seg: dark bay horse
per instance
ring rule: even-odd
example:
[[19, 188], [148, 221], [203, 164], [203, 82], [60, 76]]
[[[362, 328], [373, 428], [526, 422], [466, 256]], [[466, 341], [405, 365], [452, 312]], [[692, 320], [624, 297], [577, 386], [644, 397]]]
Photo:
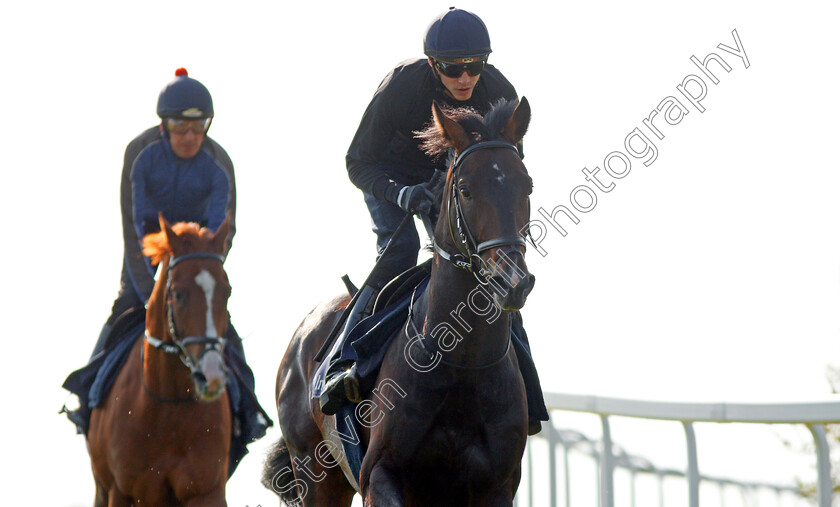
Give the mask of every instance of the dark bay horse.
[[215, 234], [194, 224], [181, 223], [171, 226], [160, 216], [161, 232], [144, 237], [144, 252], [155, 264], [162, 263], [157, 281], [148, 303], [145, 336], [138, 339], [104, 403], [92, 411], [88, 439], [96, 490], [95, 506], [151, 505], [224, 506], [231, 432], [231, 415], [225, 387], [227, 372], [223, 359], [223, 336], [229, 321], [227, 306], [230, 288], [223, 264], [229, 225], [229, 216]]
[[485, 117], [463, 110], [443, 110], [433, 104], [433, 126], [419, 134], [431, 156], [454, 149], [456, 157], [448, 172], [434, 235], [435, 252], [427, 291], [413, 296], [407, 323], [389, 345], [372, 393], [356, 406], [355, 412], [367, 450], [361, 465], [358, 485], [342, 459], [343, 449], [338, 445], [335, 416], [324, 416], [310, 394], [315, 355], [350, 297], [339, 297], [313, 310], [298, 328], [279, 367], [276, 386], [278, 414], [283, 436], [268, 457], [262, 481], [290, 505], [343, 507], [351, 505], [353, 495], [359, 491], [366, 507], [431, 506], [511, 506], [520, 480], [520, 463], [527, 437], [527, 409], [524, 386], [511, 344], [510, 312], [522, 308], [535, 280], [526, 267], [524, 255], [532, 183], [515, 146], [526, 132], [531, 117], [527, 100], [497, 104]]

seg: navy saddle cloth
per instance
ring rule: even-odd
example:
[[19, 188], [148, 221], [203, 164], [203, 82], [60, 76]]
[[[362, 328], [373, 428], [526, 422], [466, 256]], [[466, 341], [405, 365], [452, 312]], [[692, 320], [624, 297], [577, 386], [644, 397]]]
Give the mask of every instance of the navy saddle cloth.
[[[145, 307], [136, 307], [125, 312], [117, 320], [107, 338], [103, 351], [92, 357], [87, 365], [71, 373], [63, 384], [63, 388], [78, 396], [80, 404], [79, 409], [70, 411], [66, 407], [61, 411], [67, 414], [68, 419], [76, 425], [77, 433], [87, 435], [89, 425], [91, 410], [99, 406], [108, 394], [127, 359], [133, 346], [145, 331]], [[248, 451], [244, 435], [238, 435], [234, 430], [230, 450], [229, 476], [233, 474], [238, 464]], [[242, 391], [235, 375], [230, 375], [226, 387], [232, 411], [232, 420], [237, 421], [243, 417], [239, 410]], [[230, 363], [230, 358], [225, 354], [226, 363]]]
[[62, 387], [78, 396], [81, 408], [73, 412], [68, 412], [68, 418], [76, 424], [78, 433], [87, 435], [90, 411], [98, 406], [113, 384], [117, 375], [123, 366], [136, 339], [145, 331], [145, 309], [141, 307], [136, 307], [128, 310], [118, 318], [108, 336], [102, 351], [91, 358], [87, 365], [71, 373], [65, 381]]

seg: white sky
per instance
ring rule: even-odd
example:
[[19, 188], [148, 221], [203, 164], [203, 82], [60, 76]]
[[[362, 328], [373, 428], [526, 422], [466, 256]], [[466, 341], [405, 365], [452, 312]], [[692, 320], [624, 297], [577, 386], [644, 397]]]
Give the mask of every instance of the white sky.
[[[692, 109], [678, 126], [664, 126], [657, 160], [647, 168], [635, 160], [630, 173], [563, 237], [551, 229], [543, 243], [545, 259], [532, 250], [527, 261], [538, 282], [523, 312], [545, 390], [645, 399], [697, 401], [784, 401], [823, 398], [829, 391], [824, 368], [839, 363], [837, 334], [840, 297], [840, 206], [836, 152], [838, 97], [836, 4], [807, 2], [780, 9], [764, 3], [578, 2], [573, 5], [528, 0], [517, 2], [486, 1], [456, 4], [480, 14], [490, 30], [494, 51], [490, 59], [530, 101], [533, 113], [524, 159], [535, 182], [532, 210], [569, 204], [569, 191], [585, 182], [581, 168], [599, 166], [664, 98], [675, 95], [685, 75], [700, 73], [688, 58], [717, 52], [733, 67], [729, 74], [713, 67], [721, 83], [709, 86], [704, 114]], [[257, 378], [258, 397], [272, 414], [275, 371], [294, 328], [313, 305], [343, 289], [338, 277], [346, 272], [359, 283], [372, 265], [375, 245], [360, 192], [345, 178], [344, 155], [363, 111], [381, 79], [399, 60], [422, 55], [422, 35], [429, 21], [450, 4], [383, 2], [264, 3], [246, 2], [145, 2], [138, 4], [39, 1], [0, 6], [2, 149], [7, 178], [0, 201], [5, 223], [6, 365], [2, 373], [8, 400], [4, 426], [22, 473], [0, 496], [31, 500], [50, 474], [51, 505], [89, 505], [93, 489], [84, 442], [58, 411], [67, 394], [59, 388], [67, 373], [85, 363], [118, 288], [122, 252], [119, 207], [119, 178], [125, 144], [154, 123], [157, 93], [181, 65], [212, 91], [217, 115], [210, 134], [229, 151], [238, 172], [238, 232], [227, 267], [235, 291], [229, 306]], [[275, 497], [256, 482], [264, 448], [279, 432], [273, 431], [253, 449], [228, 486], [229, 506], [276, 505]], [[701, 460], [728, 473], [726, 448], [705, 443], [700, 432]], [[790, 478], [789, 469], [732, 464], [749, 478]], [[737, 29], [751, 67], [716, 45], [735, 46], [731, 30]], [[680, 452], [661, 453], [665, 465], [682, 465]], [[656, 454], [640, 445], [634, 452]]]

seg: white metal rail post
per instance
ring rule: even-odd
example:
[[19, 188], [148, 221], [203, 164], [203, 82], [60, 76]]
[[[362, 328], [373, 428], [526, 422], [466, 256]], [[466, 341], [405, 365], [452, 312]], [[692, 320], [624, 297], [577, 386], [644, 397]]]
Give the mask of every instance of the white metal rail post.
[[[534, 437], [548, 440], [549, 451], [549, 477], [556, 477], [556, 461], [552, 459], [558, 444], [562, 445], [564, 466], [563, 483], [565, 487], [565, 506], [571, 507], [571, 486], [569, 466], [569, 452], [574, 451], [589, 457], [594, 461], [598, 472], [595, 477], [597, 498], [596, 504], [601, 505], [600, 497], [601, 493], [600, 483], [602, 448], [602, 441], [591, 439], [578, 431], [569, 429], [557, 429], [551, 424], [545, 424], [542, 433]], [[657, 477], [658, 487], [659, 507], [665, 507], [664, 482], [666, 477], [688, 478], [687, 471], [657, 467], [647, 459], [629, 454], [613, 442], [614, 469], [619, 468], [627, 470], [631, 475], [630, 506], [636, 507], [635, 480], [637, 474], [649, 474]], [[720, 505], [724, 506], [724, 487], [731, 486], [737, 488], [744, 494], [748, 491], [754, 491], [765, 489], [774, 491], [778, 500], [783, 494], [799, 496], [799, 490], [796, 486], [738, 480], [700, 475], [699, 480], [717, 485], [721, 495]], [[535, 507], [534, 494], [533, 463], [532, 447], [526, 447], [527, 482], [519, 488], [528, 492], [528, 499], [527, 507]], [[556, 481], [549, 481], [549, 506], [558, 506]], [[520, 498], [518, 494], [514, 501], [514, 505], [520, 507]]]
[[[688, 481], [689, 507], [699, 507], [699, 486], [701, 479], [714, 481], [720, 485], [732, 482], [727, 479], [714, 479], [701, 476], [698, 466], [697, 445], [693, 426], [694, 422], [781, 424], [801, 424], [807, 426], [813, 436], [816, 446], [818, 478], [817, 497], [819, 507], [831, 507], [832, 491], [830, 453], [824, 424], [840, 424], [840, 397], [820, 401], [795, 403], [687, 403], [634, 400], [561, 393], [545, 393], [546, 404], [550, 409], [591, 413], [600, 416], [602, 428], [602, 441], [598, 452], [593, 442], [590, 452], [599, 466], [599, 502], [601, 507], [614, 507], [613, 474], [617, 464], [633, 470], [642, 470], [655, 473], [661, 477], [665, 475], [684, 475]], [[634, 463], [626, 456], [616, 456], [609, 423], [609, 416], [678, 421], [683, 424], [686, 436], [688, 461], [685, 472], [668, 470], [656, 470], [651, 465]], [[562, 432], [547, 423], [543, 437], [548, 439], [551, 450], [558, 442], [564, 446], [564, 461], [568, 463], [566, 455], [571, 446], [587, 439], [576, 432]], [[550, 494], [551, 506], [557, 506], [557, 491], [552, 474]], [[551, 451], [549, 467], [553, 474], [555, 467], [554, 451]], [[771, 485], [744, 484], [750, 486], [778, 487]], [[566, 505], [569, 505], [568, 486], [566, 492]], [[529, 474], [529, 490], [533, 484]]]

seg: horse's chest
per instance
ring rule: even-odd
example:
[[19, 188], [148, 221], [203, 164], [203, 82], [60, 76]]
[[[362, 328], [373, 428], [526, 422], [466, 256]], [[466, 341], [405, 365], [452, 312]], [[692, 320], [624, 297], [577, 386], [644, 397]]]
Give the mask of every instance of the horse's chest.
[[205, 456], [202, 452], [197, 456], [188, 449], [185, 456], [183, 450], [173, 449], [164, 449], [154, 445], [152, 449], [157, 448], [156, 452], [149, 456], [138, 466], [126, 466], [120, 470], [118, 480], [124, 486], [120, 488], [134, 498], [143, 500], [143, 504], [154, 505], [165, 505], [203, 495], [224, 485], [226, 477], [226, 468], [218, 466], [220, 461], [219, 456]]
[[408, 487], [406, 493], [422, 501], [421, 504], [450, 505], [436, 503], [438, 499], [443, 498], [454, 501], [453, 505], [467, 505], [467, 499], [474, 499], [489, 491], [496, 491], [499, 484], [506, 482], [513, 474], [518, 465], [521, 454], [511, 446], [475, 443], [457, 446], [444, 446], [430, 447], [420, 453], [411, 464], [407, 464], [403, 478]]
[[[118, 464], [113, 473], [122, 491], [135, 498], [145, 499], [151, 505], [167, 504], [172, 501], [158, 501], [149, 499], [170, 498], [186, 499], [203, 493], [224, 484], [227, 470], [223, 467], [227, 460], [230, 422], [220, 414], [190, 414], [186, 416], [176, 415], [169, 406], [164, 411], [147, 409], [134, 410], [130, 418], [121, 424], [122, 438], [113, 438], [111, 463]], [[195, 404], [206, 411], [208, 406]]]
[[[521, 458], [525, 438], [502, 437], [499, 433], [488, 433], [482, 425], [466, 426], [439, 428], [430, 433], [406, 464], [410, 467], [416, 467], [422, 476], [434, 476], [440, 487], [460, 487], [467, 483], [474, 487], [483, 483], [495, 483], [499, 477], [507, 476], [512, 468], [516, 466]], [[449, 478], [442, 482], [439, 478]]]

